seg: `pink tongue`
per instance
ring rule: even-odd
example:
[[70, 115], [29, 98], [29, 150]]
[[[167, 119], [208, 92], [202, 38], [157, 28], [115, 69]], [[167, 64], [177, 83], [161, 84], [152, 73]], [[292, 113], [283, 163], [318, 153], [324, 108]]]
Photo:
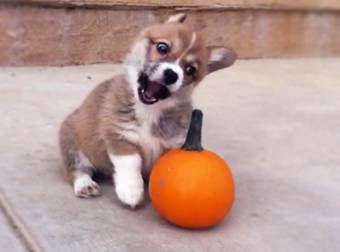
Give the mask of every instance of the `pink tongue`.
[[144, 94], [148, 99], [155, 98], [155, 97], [162, 87], [162, 85], [155, 82], [150, 82], [148, 86], [144, 92]]

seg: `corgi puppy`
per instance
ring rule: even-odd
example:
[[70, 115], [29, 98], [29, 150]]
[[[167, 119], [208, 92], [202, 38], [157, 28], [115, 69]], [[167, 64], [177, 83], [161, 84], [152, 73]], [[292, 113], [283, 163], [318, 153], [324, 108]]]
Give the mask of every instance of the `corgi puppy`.
[[99, 172], [113, 177], [116, 195], [122, 203], [134, 208], [144, 200], [144, 182], [143, 178], [147, 180], [150, 170], [157, 159], [168, 149], [180, 147], [184, 142], [189, 124], [192, 109], [191, 96], [194, 89], [206, 74], [231, 65], [236, 60], [236, 55], [232, 50], [225, 48], [207, 49], [201, 34], [184, 24], [186, 14], [177, 14], [169, 18], [165, 23], [153, 25], [141, 31], [125, 61], [123, 73], [102, 83], [93, 90], [78, 108], [65, 119], [60, 129], [59, 136], [60, 148], [64, 163], [64, 172], [73, 186], [74, 194], [78, 197], [87, 198], [100, 195], [100, 187], [92, 178], [95, 173]]

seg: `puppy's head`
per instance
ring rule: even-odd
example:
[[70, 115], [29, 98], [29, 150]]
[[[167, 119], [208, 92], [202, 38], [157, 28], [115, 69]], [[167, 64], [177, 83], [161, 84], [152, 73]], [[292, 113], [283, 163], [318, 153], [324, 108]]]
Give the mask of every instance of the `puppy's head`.
[[205, 44], [201, 35], [184, 24], [186, 18], [186, 14], [177, 14], [169, 18], [167, 22], [149, 27], [141, 32], [135, 44], [127, 58], [127, 66], [134, 71], [134, 77], [137, 81], [137, 86], [134, 87], [140, 101], [146, 104], [153, 104], [171, 97], [179, 97], [184, 94], [189, 93], [206, 74], [231, 65], [236, 60], [236, 54], [232, 50], [225, 48], [208, 49]]

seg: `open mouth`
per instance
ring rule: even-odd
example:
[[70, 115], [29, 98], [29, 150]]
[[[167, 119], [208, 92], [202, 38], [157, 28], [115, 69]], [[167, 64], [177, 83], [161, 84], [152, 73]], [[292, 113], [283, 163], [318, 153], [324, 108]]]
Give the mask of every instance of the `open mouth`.
[[138, 89], [138, 93], [140, 100], [145, 104], [149, 104], [147, 105], [153, 104], [157, 102], [170, 96], [170, 93], [167, 87], [158, 82], [150, 81], [146, 75], [142, 74], [141, 75], [138, 81], [139, 81], [140, 85]]

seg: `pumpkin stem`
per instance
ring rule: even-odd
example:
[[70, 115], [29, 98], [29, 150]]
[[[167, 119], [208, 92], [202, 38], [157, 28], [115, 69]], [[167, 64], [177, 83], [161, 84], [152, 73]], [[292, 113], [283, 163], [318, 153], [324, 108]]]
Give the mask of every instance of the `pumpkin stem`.
[[182, 149], [189, 151], [203, 151], [203, 148], [201, 144], [201, 138], [202, 122], [203, 114], [201, 110], [194, 109], [192, 113], [192, 115], [189, 130], [187, 134], [186, 140], [183, 146], [182, 145]]

